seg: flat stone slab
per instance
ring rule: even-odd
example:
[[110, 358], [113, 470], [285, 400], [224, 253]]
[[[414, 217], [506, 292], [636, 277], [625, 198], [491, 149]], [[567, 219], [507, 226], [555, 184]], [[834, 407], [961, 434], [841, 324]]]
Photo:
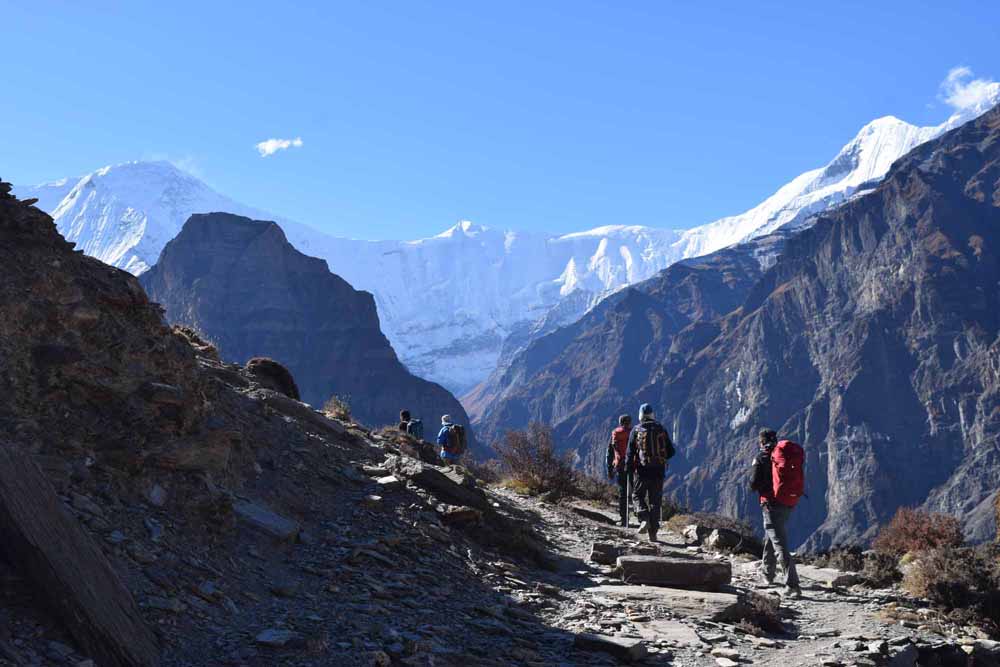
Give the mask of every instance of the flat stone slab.
[[241, 499], [233, 504], [233, 510], [240, 518], [256, 528], [281, 540], [294, 540], [300, 531], [301, 527], [297, 522], [277, 514], [264, 505]]
[[573, 513], [596, 522], [608, 525], [617, 525], [619, 521], [617, 515], [583, 503], [574, 503], [568, 506]]
[[605, 635], [582, 633], [574, 636], [574, 647], [579, 650], [605, 652], [621, 660], [628, 661], [643, 659], [647, 654], [645, 643], [641, 640]]
[[698, 620], [717, 621], [735, 621], [740, 619], [745, 607], [744, 601], [735, 593], [723, 592], [695, 591], [651, 586], [629, 585], [608, 585], [587, 588], [586, 591], [600, 597], [623, 602], [627, 601], [646, 602], [661, 605], [668, 608], [677, 615]]
[[617, 559], [617, 568], [623, 580], [630, 584], [645, 584], [675, 588], [709, 590], [717, 590], [730, 584], [732, 579], [732, 568], [728, 562], [723, 562], [655, 556], [622, 556]]
[[664, 641], [692, 647], [698, 647], [702, 645], [701, 640], [693, 628], [679, 621], [671, 619], [655, 619], [647, 622], [633, 623], [642, 638], [651, 642]]

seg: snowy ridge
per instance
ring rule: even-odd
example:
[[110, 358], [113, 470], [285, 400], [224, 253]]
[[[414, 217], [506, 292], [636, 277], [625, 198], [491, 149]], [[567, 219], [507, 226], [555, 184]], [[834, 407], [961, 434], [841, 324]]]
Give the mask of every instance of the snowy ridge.
[[676, 261], [704, 254], [802, 222], [811, 215], [842, 202], [884, 176], [893, 162], [911, 149], [975, 117], [1000, 102], [1000, 84], [993, 83], [984, 102], [955, 114], [940, 126], [920, 128], [890, 116], [869, 122], [826, 166], [799, 175], [753, 209], [684, 231], [629, 225], [610, 225], [563, 235], [496, 230], [464, 220], [434, 237], [405, 241], [369, 241], [338, 238], [233, 201], [167, 162], [135, 162], [104, 168], [78, 179], [67, 179], [17, 191], [21, 197], [38, 197], [40, 207], [52, 214], [62, 234], [88, 254], [138, 275], [148, 269], [191, 214], [222, 211], [280, 222], [291, 244], [306, 254], [326, 259], [332, 271], [375, 296], [382, 328], [402, 360], [415, 374], [439, 382], [458, 395], [485, 379], [496, 366], [505, 339], [513, 334], [504, 355], [536, 333], [576, 319], [603, 297], [630, 284], [647, 279]]

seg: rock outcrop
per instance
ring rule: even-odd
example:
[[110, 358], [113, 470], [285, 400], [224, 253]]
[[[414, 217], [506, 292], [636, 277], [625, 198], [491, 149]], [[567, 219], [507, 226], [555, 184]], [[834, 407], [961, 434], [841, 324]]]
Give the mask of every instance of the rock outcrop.
[[289, 369], [304, 400], [319, 407], [334, 394], [347, 400], [356, 419], [374, 426], [396, 422], [399, 409], [408, 408], [432, 428], [442, 414], [451, 414], [458, 422], [468, 424], [464, 409], [446, 389], [412, 375], [399, 360], [380, 328], [374, 300], [370, 293], [358, 291], [328, 269], [326, 261], [302, 255], [290, 245], [277, 224], [221, 213], [191, 216], [178, 236], [166, 245], [157, 264], [139, 278], [152, 299], [163, 305], [168, 321], [197, 329], [217, 346], [222, 359], [241, 364], [258, 355], [272, 358]]
[[808, 499], [801, 503], [792, 526], [793, 541], [815, 547], [865, 540], [902, 505], [921, 505], [962, 517], [969, 537], [985, 539], [993, 534], [992, 499], [1000, 484], [1000, 325], [1000, 107], [918, 148], [896, 162], [878, 188], [816, 218], [810, 227], [781, 242], [778, 256], [753, 267], [760, 245], [743, 245], [668, 269], [657, 277], [604, 302], [576, 324], [552, 333], [521, 352], [491, 394], [498, 399], [478, 425], [486, 438], [535, 419], [552, 423], [562, 447], [579, 447], [585, 461], [596, 470], [613, 417], [646, 401], [655, 404], [678, 444], [679, 456], [672, 462], [668, 488], [685, 506], [753, 517], [744, 474], [757, 429], [765, 424], [806, 445]]

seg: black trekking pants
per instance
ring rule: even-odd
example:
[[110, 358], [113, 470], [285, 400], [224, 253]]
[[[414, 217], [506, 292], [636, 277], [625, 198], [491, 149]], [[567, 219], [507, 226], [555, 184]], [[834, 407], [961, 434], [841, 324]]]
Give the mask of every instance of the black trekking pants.
[[620, 523], [623, 527], [628, 525], [629, 483], [629, 473], [622, 469], [617, 471], [617, 479], [619, 490], [618, 494]]
[[661, 514], [661, 507], [665, 474], [657, 472], [651, 473], [640, 471], [635, 474], [634, 481], [635, 495], [638, 507], [637, 513], [639, 520], [647, 522], [648, 526], [648, 534], [652, 537], [658, 533]]

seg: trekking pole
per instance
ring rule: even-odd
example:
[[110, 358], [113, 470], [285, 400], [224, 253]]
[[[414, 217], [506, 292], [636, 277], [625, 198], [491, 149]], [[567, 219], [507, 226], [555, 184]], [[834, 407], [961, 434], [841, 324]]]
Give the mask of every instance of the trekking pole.
[[627, 489], [626, 510], [626, 514], [625, 518], [626, 528], [630, 528], [630, 520], [632, 497], [632, 475], [627, 469], [623, 472], [627, 477]]

